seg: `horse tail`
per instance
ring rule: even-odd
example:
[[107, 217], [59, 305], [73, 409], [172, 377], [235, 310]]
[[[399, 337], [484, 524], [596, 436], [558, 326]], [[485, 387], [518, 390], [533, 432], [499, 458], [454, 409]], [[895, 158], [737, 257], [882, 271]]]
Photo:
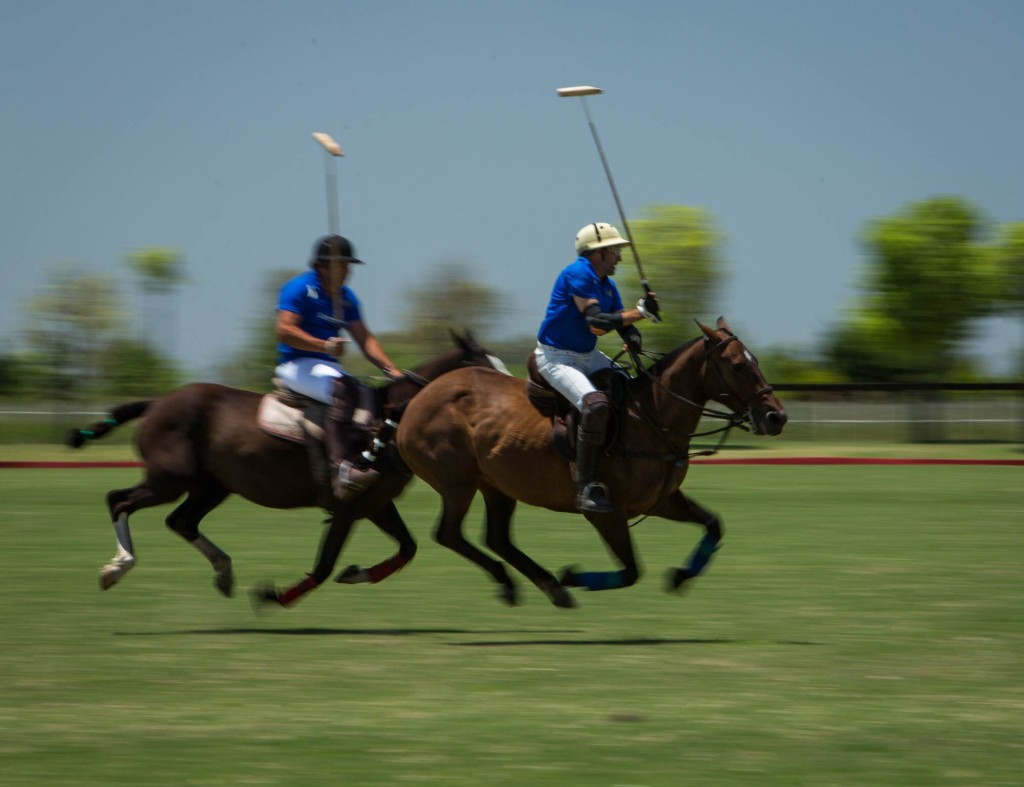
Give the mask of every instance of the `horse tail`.
[[91, 425], [84, 429], [75, 429], [70, 432], [67, 439], [68, 444], [73, 448], [80, 448], [89, 440], [99, 439], [118, 426], [142, 416], [154, 400], [142, 400], [118, 406], [111, 409], [106, 418]]

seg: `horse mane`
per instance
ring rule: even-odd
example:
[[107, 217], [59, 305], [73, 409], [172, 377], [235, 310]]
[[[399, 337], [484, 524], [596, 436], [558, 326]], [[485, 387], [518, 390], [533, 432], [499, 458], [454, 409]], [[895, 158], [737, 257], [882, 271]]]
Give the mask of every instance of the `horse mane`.
[[659, 375], [675, 362], [678, 357], [687, 351], [698, 342], [703, 340], [706, 337], [700, 336], [687, 342], [664, 354], [648, 367], [648, 373], [655, 376]]

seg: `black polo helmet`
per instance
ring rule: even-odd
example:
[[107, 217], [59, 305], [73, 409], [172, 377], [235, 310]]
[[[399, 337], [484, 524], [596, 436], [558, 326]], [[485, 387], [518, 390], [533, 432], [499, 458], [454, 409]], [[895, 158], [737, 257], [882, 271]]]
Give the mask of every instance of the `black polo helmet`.
[[364, 264], [362, 260], [357, 259], [354, 255], [355, 251], [350, 241], [345, 237], [338, 235], [326, 235], [319, 239], [314, 244], [310, 261], [311, 266], [321, 262], [330, 262], [334, 253], [338, 259], [357, 264]]

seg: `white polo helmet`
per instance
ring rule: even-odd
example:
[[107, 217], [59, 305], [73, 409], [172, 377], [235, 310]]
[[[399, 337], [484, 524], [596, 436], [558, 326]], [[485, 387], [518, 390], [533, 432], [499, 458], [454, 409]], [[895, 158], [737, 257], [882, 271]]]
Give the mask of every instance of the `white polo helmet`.
[[607, 223], [598, 222], [587, 225], [580, 229], [576, 236], [576, 253], [581, 254], [605, 247], [625, 246], [630, 245], [630, 241], [623, 238], [615, 226]]

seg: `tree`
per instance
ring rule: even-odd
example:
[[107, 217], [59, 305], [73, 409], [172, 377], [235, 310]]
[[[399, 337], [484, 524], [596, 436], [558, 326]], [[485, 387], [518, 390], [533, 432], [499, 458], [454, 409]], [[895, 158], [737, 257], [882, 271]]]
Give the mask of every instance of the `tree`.
[[141, 320], [142, 340], [159, 348], [167, 355], [173, 356], [175, 349], [174, 337], [176, 332], [175, 307], [171, 299], [175, 289], [187, 281], [184, 271], [185, 261], [179, 250], [168, 247], [147, 247], [129, 253], [124, 261], [135, 274], [143, 295], [141, 306]]
[[66, 395], [80, 392], [93, 393], [99, 374], [99, 352], [123, 324], [124, 314], [120, 311], [115, 282], [109, 276], [79, 273], [73, 265], [64, 265], [50, 274], [42, 294], [28, 302], [29, 322], [25, 340], [48, 371], [50, 391], [54, 394]]
[[862, 293], [833, 333], [826, 353], [840, 369], [854, 379], [885, 380], [939, 378], [949, 374], [957, 363], [957, 351], [974, 327], [975, 321], [992, 313], [996, 307], [999, 282], [996, 248], [985, 243], [988, 222], [967, 201], [957, 197], [938, 197], [911, 204], [895, 215], [871, 222], [862, 238], [870, 256], [859, 286]]
[[181, 384], [180, 374], [169, 361], [146, 344], [122, 338], [108, 342], [99, 352], [97, 362], [98, 375], [97, 386], [104, 397], [150, 397], [164, 394]]
[[[1001, 230], [996, 252], [999, 283], [999, 311], [1009, 316], [1016, 316], [1024, 328], [1024, 222], [1015, 222], [1004, 225]], [[1017, 347], [1018, 370], [1024, 375], [1024, 345]]]
[[440, 263], [431, 279], [406, 293], [410, 308], [405, 326], [409, 338], [413, 339], [421, 358], [430, 357], [450, 347], [449, 329], [471, 329], [480, 341], [485, 343], [488, 332], [501, 317], [500, 296], [493, 288], [474, 280], [466, 263], [455, 261]]
[[219, 366], [218, 373], [224, 382], [230, 385], [258, 391], [268, 391], [271, 384], [271, 380], [278, 356], [276, 332], [276, 305], [279, 291], [284, 283], [296, 275], [296, 271], [291, 268], [269, 270], [264, 274], [259, 289], [259, 306], [251, 313], [260, 316], [249, 320], [248, 341], [234, 359]]
[[[646, 348], [666, 351], [680, 343], [680, 325], [691, 324], [692, 318], [706, 318], [725, 278], [725, 267], [720, 250], [723, 237], [710, 214], [702, 208], [678, 205], [653, 205], [646, 208], [641, 219], [629, 223], [646, 275], [661, 304], [664, 321], [657, 325], [647, 322], [641, 324]], [[625, 248], [616, 279], [626, 308], [633, 307], [633, 293], [640, 294], [639, 276], [633, 267], [632, 252]]]

